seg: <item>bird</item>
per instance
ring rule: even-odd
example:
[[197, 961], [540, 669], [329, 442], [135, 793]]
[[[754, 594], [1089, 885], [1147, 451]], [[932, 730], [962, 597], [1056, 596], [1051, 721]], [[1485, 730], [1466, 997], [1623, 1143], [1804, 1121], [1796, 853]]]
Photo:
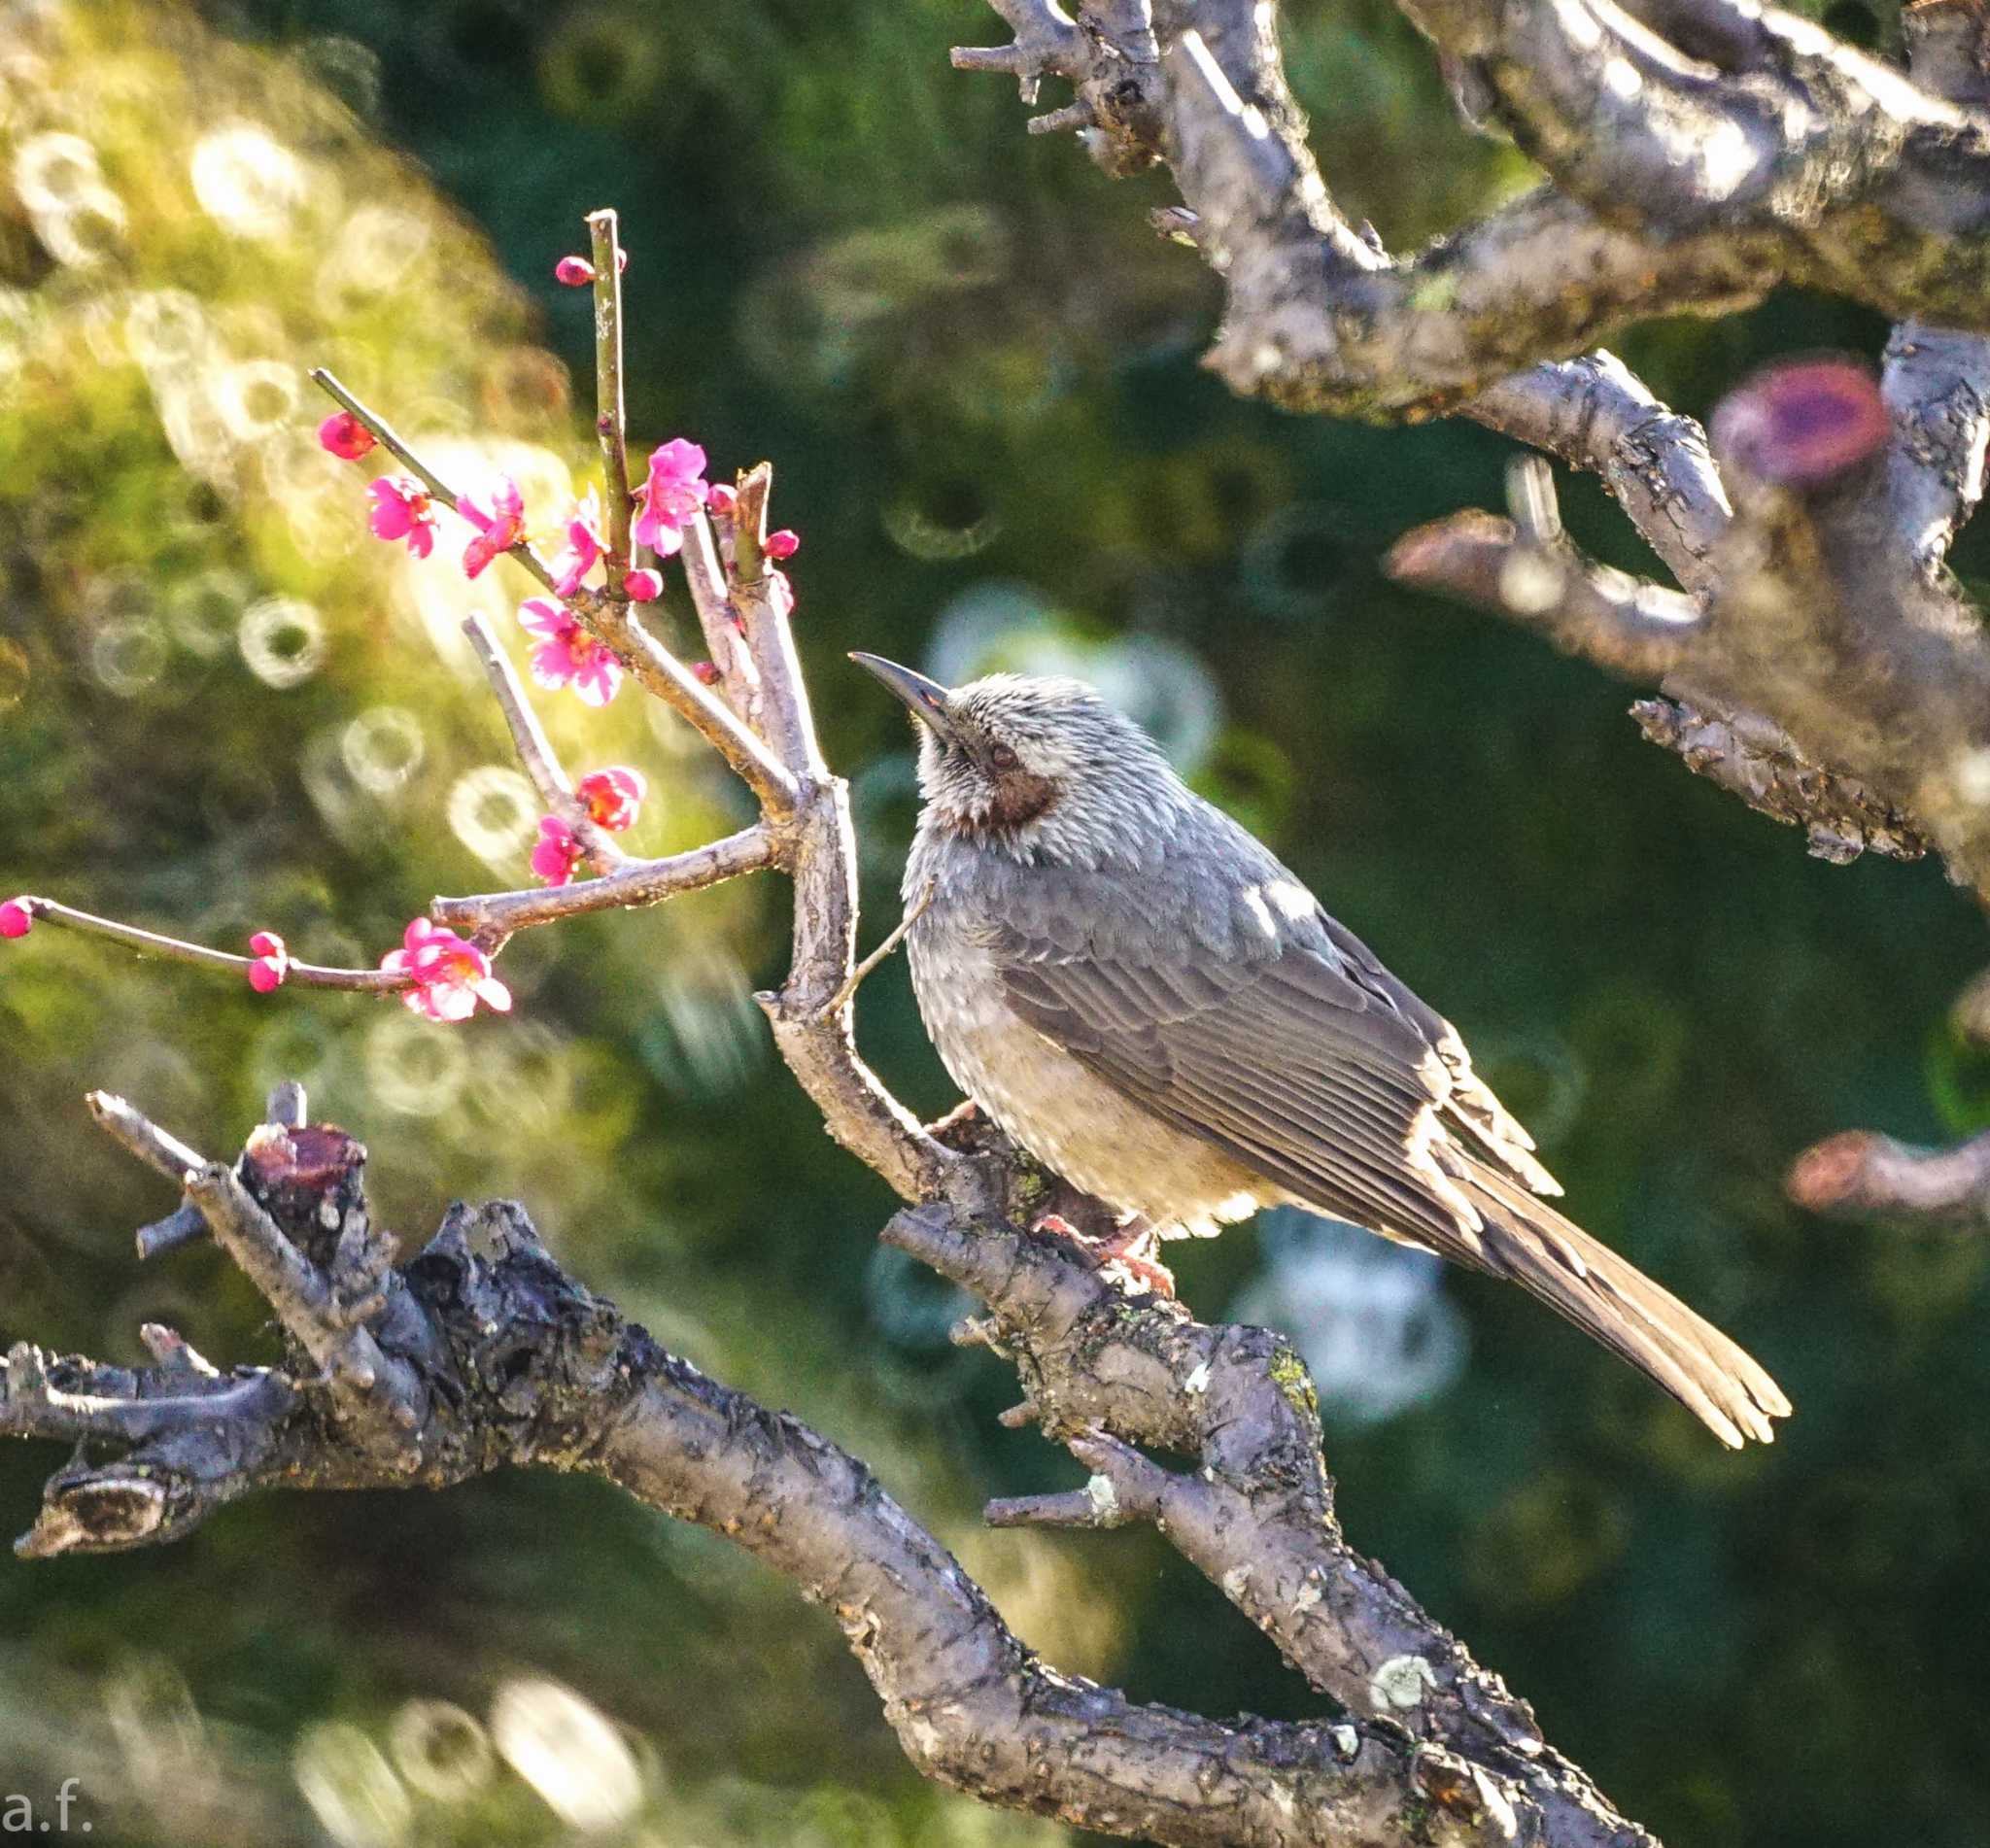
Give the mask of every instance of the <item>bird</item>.
[[996, 673], [950, 688], [877, 655], [851, 655], [909, 708], [915, 722], [921, 808], [904, 877], [906, 950], [921, 1018], [944, 1067], [969, 1099], [1039, 1162], [1119, 1215], [1109, 1255], [1133, 1254], [1142, 1239], [1208, 1236], [1267, 1207], [1291, 1204], [1513, 1282], [1652, 1379], [1730, 1447], [1768, 1440], [1792, 1404], [1767, 1372], [1735, 1343], [1548, 1202], [1561, 1192], [1527, 1133], [1476, 1073], [1458, 1031], [1405, 985], [1259, 839], [1185, 785], [1149, 735], [1079, 679]]

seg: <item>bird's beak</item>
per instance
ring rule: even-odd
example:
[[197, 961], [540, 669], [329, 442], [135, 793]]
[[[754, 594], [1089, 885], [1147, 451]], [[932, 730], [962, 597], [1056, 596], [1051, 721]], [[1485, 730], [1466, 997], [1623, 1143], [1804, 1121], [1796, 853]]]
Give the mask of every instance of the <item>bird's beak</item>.
[[875, 655], [853, 651], [848, 658], [874, 675], [905, 703], [914, 716], [944, 739], [950, 739], [954, 735], [949, 710], [950, 696], [946, 688], [909, 668]]

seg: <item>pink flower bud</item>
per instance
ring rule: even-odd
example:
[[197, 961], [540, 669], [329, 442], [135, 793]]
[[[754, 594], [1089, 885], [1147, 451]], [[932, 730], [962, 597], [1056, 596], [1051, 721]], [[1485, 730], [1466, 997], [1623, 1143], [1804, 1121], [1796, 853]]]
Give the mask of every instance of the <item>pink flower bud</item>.
[[28, 934], [33, 924], [33, 911], [27, 899], [23, 897], [0, 903], [0, 938], [18, 939]]
[[576, 255], [568, 255], [558, 261], [554, 272], [557, 282], [569, 287], [587, 287], [596, 280], [597, 272], [587, 259]]
[[764, 556], [776, 561], [784, 561], [792, 557], [800, 549], [800, 536], [791, 529], [780, 529], [767, 535], [763, 544]]
[[737, 492], [732, 488], [722, 484], [712, 484], [708, 490], [707, 506], [712, 514], [729, 519], [733, 517], [737, 508]]
[[628, 571], [623, 577], [622, 588], [631, 599], [637, 602], [652, 602], [662, 595], [663, 580], [660, 572], [647, 566]]
[[376, 439], [370, 430], [350, 413], [341, 411], [328, 417], [320, 424], [318, 434], [322, 446], [331, 454], [344, 460], [359, 460], [378, 446]]
[[576, 794], [597, 825], [610, 833], [624, 832], [634, 825], [647, 791], [646, 781], [638, 770], [626, 767], [612, 767], [584, 775], [576, 785]]
[[1721, 401], [1710, 424], [1715, 455], [1765, 483], [1801, 493], [1825, 486], [1879, 455], [1891, 437], [1892, 426], [1876, 376], [1863, 361], [1827, 356], [1773, 364], [1760, 371]]
[[263, 994], [272, 992], [285, 981], [290, 965], [290, 958], [283, 939], [275, 933], [259, 930], [249, 939], [249, 946], [255, 957], [247, 971], [248, 982], [257, 993]]
[[720, 685], [722, 675], [715, 664], [709, 661], [698, 661], [690, 664], [690, 669], [695, 678], [702, 684], [707, 687]]

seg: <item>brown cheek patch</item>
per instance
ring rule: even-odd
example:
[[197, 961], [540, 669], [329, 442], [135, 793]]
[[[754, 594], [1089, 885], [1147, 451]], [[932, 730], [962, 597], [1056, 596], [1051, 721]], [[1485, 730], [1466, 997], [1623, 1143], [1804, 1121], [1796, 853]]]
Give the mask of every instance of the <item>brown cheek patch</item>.
[[991, 825], [1006, 828], [1017, 828], [1037, 819], [1052, 804], [1056, 795], [1056, 785], [1049, 779], [1019, 771], [1003, 777], [996, 786], [987, 818]]

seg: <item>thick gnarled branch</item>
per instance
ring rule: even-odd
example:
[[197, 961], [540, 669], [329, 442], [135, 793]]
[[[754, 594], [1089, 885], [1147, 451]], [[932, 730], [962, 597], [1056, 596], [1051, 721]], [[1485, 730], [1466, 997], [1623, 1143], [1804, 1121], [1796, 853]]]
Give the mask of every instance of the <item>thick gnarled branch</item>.
[[[388, 1253], [365, 1210], [357, 1146], [336, 1130], [269, 1125], [253, 1137], [236, 1170], [204, 1163], [189, 1181], [223, 1244], [267, 1299], [295, 1346], [292, 1363], [221, 1375], [166, 1330], [147, 1330], [156, 1366], [134, 1372], [16, 1345], [0, 1367], [0, 1433], [81, 1444], [77, 1457], [49, 1483], [40, 1516], [18, 1550], [28, 1557], [113, 1551], [177, 1538], [225, 1503], [258, 1489], [445, 1487], [500, 1466], [584, 1470], [736, 1542], [832, 1610], [910, 1759], [924, 1772], [981, 1797], [1104, 1832], [1194, 1848], [1277, 1840], [1300, 1848], [1390, 1848], [1410, 1838], [1453, 1848], [1510, 1842], [1528, 1799], [1508, 1778], [1385, 1719], [1305, 1725], [1214, 1721], [1130, 1699], [1037, 1662], [952, 1557], [844, 1451], [680, 1361], [558, 1269], [515, 1205], [456, 1210], [405, 1269], [381, 1268]], [[98, 1112], [150, 1159], [178, 1147], [126, 1105]], [[348, 1303], [341, 1275], [369, 1264], [372, 1287]]]

